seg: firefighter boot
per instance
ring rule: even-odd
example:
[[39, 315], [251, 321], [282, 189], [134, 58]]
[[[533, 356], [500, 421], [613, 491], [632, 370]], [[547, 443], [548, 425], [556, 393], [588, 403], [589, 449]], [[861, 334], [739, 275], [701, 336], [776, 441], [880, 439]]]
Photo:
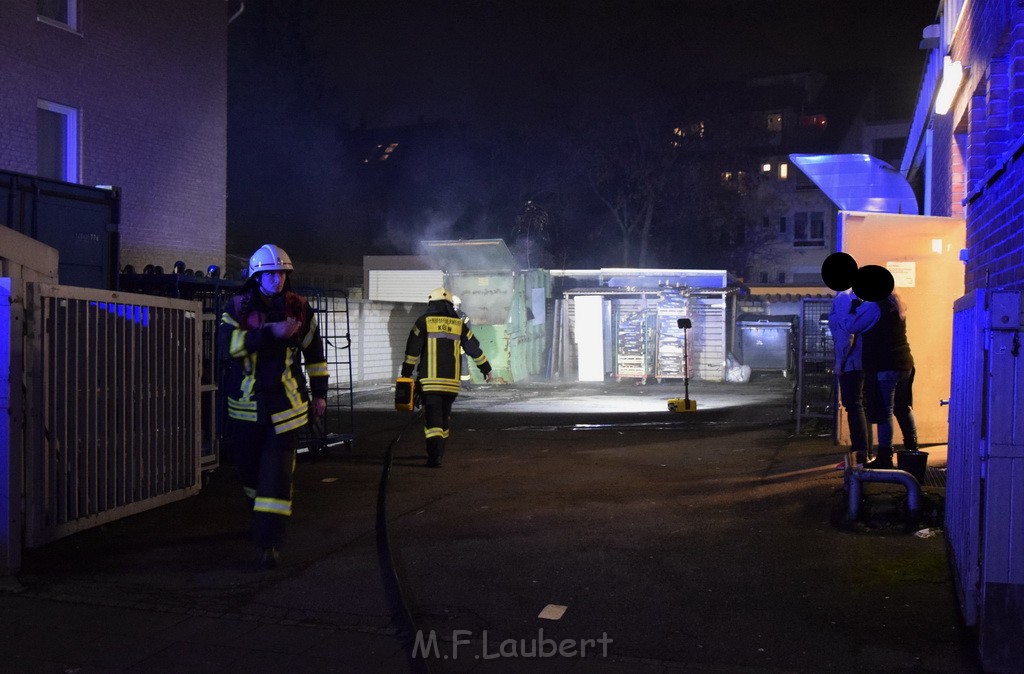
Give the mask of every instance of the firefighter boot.
[[437, 437], [432, 437], [427, 440], [426, 447], [428, 458], [426, 464], [427, 467], [436, 468], [440, 468], [441, 466], [444, 453], [444, 442], [443, 438]]
[[277, 568], [280, 564], [280, 555], [278, 549], [274, 547], [261, 549], [258, 562], [260, 567], [264, 569], [272, 569]]
[[890, 446], [886, 447], [880, 446], [877, 449], [875, 459], [866, 463], [864, 468], [873, 469], [893, 469], [892, 452], [892, 447]]

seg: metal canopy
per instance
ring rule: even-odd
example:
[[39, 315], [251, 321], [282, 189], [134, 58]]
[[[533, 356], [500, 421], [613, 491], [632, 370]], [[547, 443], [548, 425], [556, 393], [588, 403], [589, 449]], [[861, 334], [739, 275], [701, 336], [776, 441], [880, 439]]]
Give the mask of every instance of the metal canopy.
[[916, 197], [910, 185], [900, 172], [887, 163], [868, 154], [845, 154], [825, 155], [791, 154], [790, 159], [842, 210], [918, 215], [919, 211]]
[[477, 240], [437, 240], [421, 242], [423, 254], [428, 257], [441, 269], [446, 272], [471, 271], [508, 271], [516, 269], [516, 264], [511, 253], [502, 239], [479, 239]]

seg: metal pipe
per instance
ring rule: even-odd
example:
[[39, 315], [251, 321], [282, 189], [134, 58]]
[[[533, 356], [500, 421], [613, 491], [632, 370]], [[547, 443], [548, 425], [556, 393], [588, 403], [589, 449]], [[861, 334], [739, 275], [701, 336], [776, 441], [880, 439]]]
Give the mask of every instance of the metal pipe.
[[848, 494], [848, 508], [850, 520], [858, 519], [861, 496], [861, 482], [877, 482], [901, 484], [907, 489], [908, 497], [908, 506], [911, 516], [916, 516], [920, 513], [922, 495], [920, 485], [915, 477], [906, 471], [895, 469], [868, 469], [854, 467], [848, 473], [849, 477]]

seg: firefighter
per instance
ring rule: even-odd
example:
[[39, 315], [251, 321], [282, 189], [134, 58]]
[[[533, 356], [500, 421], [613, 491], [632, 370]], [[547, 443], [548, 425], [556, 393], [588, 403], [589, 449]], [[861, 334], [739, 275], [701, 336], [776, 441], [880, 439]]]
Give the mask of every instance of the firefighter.
[[[471, 379], [468, 358], [464, 349], [460, 348], [460, 380], [463, 386], [467, 386]], [[469, 317], [462, 309], [461, 299], [457, 295], [453, 295], [452, 301], [456, 313], [469, 328], [471, 332], [472, 328]]]
[[400, 376], [409, 377], [418, 369], [417, 384], [424, 409], [424, 419], [427, 466], [437, 468], [441, 465], [448, 436], [452, 405], [460, 392], [461, 374], [460, 350], [464, 349], [489, 383], [492, 379], [491, 367], [470, 327], [455, 310], [452, 294], [444, 287], [433, 290], [428, 296], [428, 310], [415, 321], [408, 338]]
[[[319, 417], [325, 413], [328, 387], [328, 371], [316, 316], [305, 298], [292, 291], [289, 279], [293, 264], [285, 251], [273, 244], [265, 244], [250, 257], [247, 279], [240, 291], [229, 300], [221, 318], [218, 333], [221, 352], [227, 356], [228, 366], [224, 379], [228, 414], [228, 429], [232, 438], [233, 458], [239, 469], [244, 491], [252, 509], [252, 537], [259, 552], [258, 563], [266, 569], [279, 566], [286, 521], [292, 510], [292, 487], [298, 430], [307, 424], [310, 410]], [[304, 361], [312, 396], [311, 402], [302, 368]]]

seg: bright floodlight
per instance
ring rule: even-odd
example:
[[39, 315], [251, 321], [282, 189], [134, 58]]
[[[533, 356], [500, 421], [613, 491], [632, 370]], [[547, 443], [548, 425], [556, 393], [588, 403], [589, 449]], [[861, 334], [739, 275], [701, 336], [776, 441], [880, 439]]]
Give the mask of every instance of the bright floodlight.
[[963, 77], [963, 69], [961, 63], [953, 60], [948, 55], [944, 57], [942, 80], [935, 101], [934, 112], [939, 115], [944, 115], [948, 113], [955, 96], [960, 87]]

